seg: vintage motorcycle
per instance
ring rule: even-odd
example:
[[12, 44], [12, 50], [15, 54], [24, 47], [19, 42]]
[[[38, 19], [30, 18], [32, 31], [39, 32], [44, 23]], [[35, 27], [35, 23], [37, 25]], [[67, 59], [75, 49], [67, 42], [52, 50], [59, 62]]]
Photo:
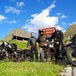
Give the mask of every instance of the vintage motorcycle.
[[66, 53], [68, 61], [74, 66], [76, 66], [76, 48], [73, 43], [74, 42], [72, 42], [69, 40], [66, 45], [67, 49], [67, 53], [66, 51], [67, 55]]

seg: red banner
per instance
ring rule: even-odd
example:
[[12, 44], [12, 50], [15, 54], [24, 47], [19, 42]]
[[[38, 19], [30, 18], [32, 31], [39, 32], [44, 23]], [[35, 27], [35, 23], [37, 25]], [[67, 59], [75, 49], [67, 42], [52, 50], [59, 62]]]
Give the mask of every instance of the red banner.
[[46, 28], [42, 29], [44, 32], [45, 37], [46, 36], [50, 36], [55, 32], [56, 28], [54, 27], [49, 27], [51, 28]]

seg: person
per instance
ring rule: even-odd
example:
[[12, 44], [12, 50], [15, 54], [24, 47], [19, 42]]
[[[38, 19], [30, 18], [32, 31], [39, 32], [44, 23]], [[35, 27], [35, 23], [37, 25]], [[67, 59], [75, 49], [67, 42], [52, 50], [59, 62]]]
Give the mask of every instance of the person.
[[35, 59], [37, 62], [38, 58], [38, 54], [36, 42], [37, 39], [34, 37], [34, 32], [33, 32], [29, 35], [31, 35], [28, 42], [28, 46], [30, 46], [30, 60], [33, 61], [34, 61], [34, 56], [35, 54]]
[[52, 40], [53, 39], [56, 41], [54, 42], [59, 41], [59, 43], [63, 43], [64, 36], [62, 31], [57, 29], [56, 29], [54, 33], [52, 35], [50, 39]]
[[56, 52], [55, 56], [56, 60], [59, 59], [63, 58], [62, 57], [62, 49], [64, 36], [63, 32], [60, 30], [56, 29], [55, 31], [50, 38], [50, 41], [54, 40], [54, 47]]
[[45, 35], [44, 37], [44, 32], [41, 30], [39, 30], [39, 35], [38, 39], [39, 47], [39, 55], [40, 59], [39, 57], [40, 61], [44, 62], [44, 48], [46, 40]]

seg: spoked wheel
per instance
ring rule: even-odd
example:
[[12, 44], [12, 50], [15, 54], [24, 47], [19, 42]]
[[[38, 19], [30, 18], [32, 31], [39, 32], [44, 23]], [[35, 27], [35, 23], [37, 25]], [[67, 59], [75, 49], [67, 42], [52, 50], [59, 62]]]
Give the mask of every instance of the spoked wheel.
[[[74, 48], [72, 46], [69, 46], [67, 47], [67, 57], [70, 63], [72, 64], [73, 66], [76, 66], [76, 56], [73, 56], [76, 55], [74, 52]], [[73, 55], [74, 54], [74, 55]]]

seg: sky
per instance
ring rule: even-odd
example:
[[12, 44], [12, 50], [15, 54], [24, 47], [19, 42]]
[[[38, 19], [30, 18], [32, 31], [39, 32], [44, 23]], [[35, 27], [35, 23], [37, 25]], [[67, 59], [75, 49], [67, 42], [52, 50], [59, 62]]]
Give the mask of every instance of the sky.
[[63, 31], [64, 33], [68, 27], [72, 24], [75, 24], [76, 22], [76, 0], [0, 0], [0, 39], [4, 38], [8, 33], [15, 29], [21, 28], [22, 29], [23, 29], [28, 32], [33, 32], [37, 33], [39, 29], [50, 27], [54, 27], [54, 26], [59, 29]]

